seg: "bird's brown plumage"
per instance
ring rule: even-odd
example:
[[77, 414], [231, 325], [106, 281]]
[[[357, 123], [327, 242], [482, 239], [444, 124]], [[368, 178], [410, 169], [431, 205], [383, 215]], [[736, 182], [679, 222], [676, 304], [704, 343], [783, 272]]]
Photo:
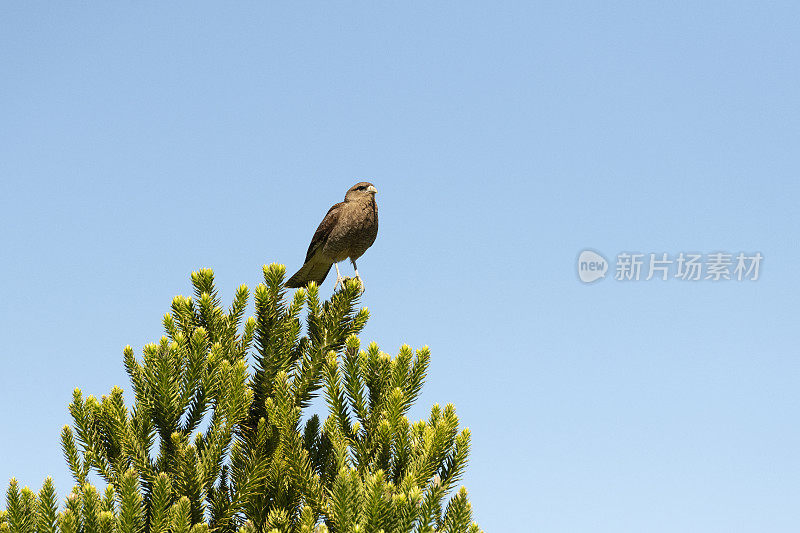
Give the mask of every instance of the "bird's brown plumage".
[[349, 258], [355, 267], [355, 262], [375, 241], [378, 229], [377, 205], [374, 196], [377, 191], [370, 182], [361, 182], [350, 188], [345, 195], [345, 200], [331, 207], [314, 234], [307, 252], [304, 265], [287, 281], [286, 287], [291, 288], [302, 287], [312, 281], [321, 284], [334, 264]]

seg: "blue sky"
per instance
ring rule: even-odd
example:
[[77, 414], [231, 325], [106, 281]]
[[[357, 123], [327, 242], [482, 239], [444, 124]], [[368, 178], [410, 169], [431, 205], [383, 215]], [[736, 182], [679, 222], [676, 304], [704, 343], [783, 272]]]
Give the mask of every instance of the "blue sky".
[[[414, 417], [424, 417], [431, 404], [452, 402], [474, 439], [466, 480], [477, 520], [486, 531], [700, 532], [795, 531], [800, 520], [800, 373], [797, 294], [800, 115], [800, 9], [794, 2], [608, 3], [461, 2], [233, 4], [5, 2], [0, 8], [0, 234], [2, 238], [0, 344], [0, 481], [13, 476], [35, 488], [51, 473], [62, 498], [71, 486], [58, 441], [73, 386], [100, 396], [116, 384], [129, 391], [121, 360], [124, 345], [141, 346], [162, 336], [160, 321], [174, 295], [190, 293], [189, 272], [212, 266], [227, 302], [238, 284], [257, 285], [262, 264], [278, 261], [296, 270], [321, 216], [356, 181], [369, 178], [378, 187], [379, 239], [359, 262], [372, 317], [362, 337], [395, 354], [402, 343], [432, 347], [432, 367]], [[758, 282], [601, 281], [585, 286], [576, 276], [576, 257], [588, 247], [613, 260], [618, 252], [758, 252], [765, 256]]]

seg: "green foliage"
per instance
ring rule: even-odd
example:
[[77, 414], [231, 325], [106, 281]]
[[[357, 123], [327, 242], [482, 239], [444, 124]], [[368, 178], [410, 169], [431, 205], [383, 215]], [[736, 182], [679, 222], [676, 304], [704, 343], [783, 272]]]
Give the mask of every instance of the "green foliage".
[[138, 475], [135, 470], [130, 469], [122, 477], [119, 488], [119, 500], [118, 513], [116, 519], [116, 530], [120, 533], [143, 533], [145, 526], [145, 512], [143, 498], [140, 492]]
[[[6, 495], [6, 511], [0, 511], [0, 532], [126, 533], [407, 532], [477, 532], [465, 488], [453, 493], [465, 470], [470, 444], [469, 429], [459, 430], [454, 407], [433, 405], [428, 419], [411, 423], [407, 417], [422, 388], [430, 360], [428, 348], [415, 351], [404, 345], [393, 359], [372, 343], [363, 351], [358, 337], [369, 316], [367, 308], [358, 309], [361, 288], [356, 281], [348, 281], [329, 301], [321, 302], [315, 284], [287, 295], [284, 285], [285, 267], [274, 264], [263, 268], [264, 282], [255, 289], [255, 316], [243, 321], [249, 297], [247, 286], [238, 287], [230, 307], [223, 310], [211, 269], [192, 273], [193, 297], [176, 296], [163, 322], [165, 334], [158, 342], [145, 345], [141, 360], [127, 346], [122, 359], [132, 384], [132, 404], [126, 406], [121, 388], [115, 387], [99, 399], [75, 389], [69, 408], [73, 424], [62, 429], [61, 440], [65, 459], [76, 484], [60, 512], [51, 478], [46, 480], [38, 496], [12, 479]], [[304, 410], [322, 393], [331, 413], [322, 423], [316, 415], [304, 418]], [[87, 481], [92, 474], [107, 484], [103, 494]], [[305, 329], [300, 322], [305, 310]]]

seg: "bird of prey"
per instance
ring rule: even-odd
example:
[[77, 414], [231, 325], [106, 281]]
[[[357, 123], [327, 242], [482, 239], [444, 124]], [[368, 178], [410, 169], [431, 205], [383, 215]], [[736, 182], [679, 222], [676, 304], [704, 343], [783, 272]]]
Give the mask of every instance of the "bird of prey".
[[288, 288], [302, 287], [312, 281], [321, 284], [326, 277], [332, 265], [336, 265], [337, 279], [334, 290], [343, 279], [338, 268], [338, 262], [349, 258], [355, 270], [355, 277], [361, 281], [363, 290], [364, 284], [358, 273], [356, 261], [375, 241], [378, 229], [377, 205], [375, 201], [376, 188], [370, 182], [359, 182], [347, 191], [344, 201], [336, 204], [331, 207], [315, 232], [308, 249], [304, 264], [284, 285]]

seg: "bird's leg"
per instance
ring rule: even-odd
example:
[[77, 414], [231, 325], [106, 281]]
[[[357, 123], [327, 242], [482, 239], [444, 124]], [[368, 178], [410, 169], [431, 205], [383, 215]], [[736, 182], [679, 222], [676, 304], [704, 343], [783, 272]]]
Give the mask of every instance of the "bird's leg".
[[351, 258], [351, 262], [354, 268], [355, 274], [355, 278], [359, 280], [361, 287], [362, 292], [366, 291], [365, 290], [365, 285], [363, 280], [360, 276], [358, 272], [357, 267], [355, 260]]
[[334, 287], [334, 291], [335, 293], [336, 289], [340, 283], [343, 283], [343, 279], [340, 274], [340, 272], [338, 267], [338, 263], [333, 263], [336, 268], [337, 275], [337, 279]]

